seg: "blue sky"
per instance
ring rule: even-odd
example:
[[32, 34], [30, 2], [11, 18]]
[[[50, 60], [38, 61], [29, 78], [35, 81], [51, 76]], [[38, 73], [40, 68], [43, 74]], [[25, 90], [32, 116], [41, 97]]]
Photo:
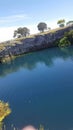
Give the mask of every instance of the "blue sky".
[[[49, 25], [48, 26], [52, 27], [56, 27], [56, 22], [58, 19], [62, 19], [63, 18], [67, 20], [65, 21], [72, 20], [73, 20], [73, 0], [1, 0], [0, 3], [0, 27], [1, 31], [6, 32], [6, 33], [5, 38], [7, 35], [7, 40], [8, 38], [8, 34], [9, 34], [9, 38], [12, 38], [12, 34], [14, 29], [20, 26], [26, 26], [30, 28], [31, 29], [31, 33], [37, 32], [37, 27], [36, 27], [39, 22], [45, 22]], [[2, 37], [2, 36], [0, 36], [0, 40]], [[8, 33], [8, 29], [9, 31], [10, 33]], [[2, 35], [2, 33], [0, 33], [0, 35]], [[3, 36], [4, 39], [5, 41], [5, 39]]]

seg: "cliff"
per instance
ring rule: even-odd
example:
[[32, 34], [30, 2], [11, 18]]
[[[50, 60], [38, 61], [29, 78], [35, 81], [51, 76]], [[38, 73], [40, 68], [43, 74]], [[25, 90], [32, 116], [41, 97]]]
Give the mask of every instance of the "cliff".
[[59, 46], [56, 44], [56, 40], [57, 41], [63, 37], [64, 37], [64, 35], [65, 33], [71, 31], [69, 30], [73, 30], [73, 25], [71, 26], [65, 27], [63, 28], [48, 32], [42, 34], [34, 35], [33, 37], [23, 38], [18, 39], [10, 41], [8, 41], [4, 43], [0, 44], [0, 62], [5, 62], [7, 59], [7, 61], [12, 59], [16, 56], [30, 52], [39, 50], [47, 48]]

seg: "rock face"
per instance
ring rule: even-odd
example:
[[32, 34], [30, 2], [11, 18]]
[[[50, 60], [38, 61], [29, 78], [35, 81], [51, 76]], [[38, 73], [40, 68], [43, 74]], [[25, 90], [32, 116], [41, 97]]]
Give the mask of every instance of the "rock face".
[[[68, 26], [70, 27], [63, 28], [59, 30], [45, 34], [41, 35], [43, 34], [39, 35], [36, 35], [32, 38], [21, 39], [20, 42], [22, 44], [17, 44], [15, 40], [14, 43], [16, 45], [13, 46], [9, 45], [9, 44], [5, 46], [5, 49], [1, 51], [0, 52], [0, 62], [2, 58], [6, 58], [7, 60], [7, 57], [10, 57], [19, 55], [24, 54], [30, 52], [39, 50], [52, 47], [56, 47], [58, 45], [54, 44], [57, 40], [62, 38], [64, 36], [65, 32], [70, 32], [68, 31], [73, 30], [73, 26]], [[4, 45], [7, 44], [6, 42]]]

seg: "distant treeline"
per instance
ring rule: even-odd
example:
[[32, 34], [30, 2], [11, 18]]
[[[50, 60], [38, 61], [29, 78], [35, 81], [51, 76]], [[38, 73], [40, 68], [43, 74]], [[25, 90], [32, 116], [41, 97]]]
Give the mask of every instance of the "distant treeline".
[[[25, 37], [30, 35], [30, 29], [28, 27], [19, 27], [18, 29], [14, 31], [14, 34], [13, 37], [15, 38], [15, 37], [20, 38], [20, 37]], [[37, 28], [40, 32], [44, 32], [45, 30], [48, 30], [48, 31], [51, 30], [51, 27], [48, 27], [47, 24], [45, 22], [40, 22], [37, 26]], [[67, 26], [73, 25], [73, 21], [69, 21], [67, 23], [65, 21], [64, 19], [58, 20], [57, 24], [59, 25], [59, 27], [64, 27], [66, 25]], [[66, 24], [65, 23], [66, 23]]]

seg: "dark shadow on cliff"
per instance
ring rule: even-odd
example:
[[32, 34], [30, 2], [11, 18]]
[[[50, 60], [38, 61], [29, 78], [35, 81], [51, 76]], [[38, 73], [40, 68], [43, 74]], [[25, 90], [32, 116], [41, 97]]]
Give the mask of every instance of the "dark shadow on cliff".
[[63, 60], [67, 60], [69, 58], [73, 59], [73, 47], [71, 46], [72, 47], [64, 48], [59, 48], [47, 49], [42, 51], [34, 52], [29, 54], [23, 55], [19, 57], [18, 57], [14, 60], [8, 63], [4, 64], [0, 64], [0, 77], [3, 76], [4, 76], [10, 73], [17, 71], [22, 68], [27, 69], [31, 71], [31, 70], [36, 68], [38, 63], [42, 63], [46, 65], [48, 67], [50, 67], [54, 65], [54, 60], [58, 58], [62, 58]]

